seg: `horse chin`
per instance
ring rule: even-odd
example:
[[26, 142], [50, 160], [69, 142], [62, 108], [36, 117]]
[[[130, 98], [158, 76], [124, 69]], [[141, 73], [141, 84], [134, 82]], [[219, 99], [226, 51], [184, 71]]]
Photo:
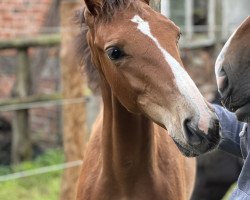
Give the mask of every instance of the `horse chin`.
[[180, 144], [174, 140], [175, 143], [182, 154], [187, 157], [195, 157], [201, 155], [191, 150], [188, 150], [188, 149], [184, 147]]
[[244, 105], [237, 109], [235, 113], [239, 121], [250, 123], [250, 103], [248, 103]]

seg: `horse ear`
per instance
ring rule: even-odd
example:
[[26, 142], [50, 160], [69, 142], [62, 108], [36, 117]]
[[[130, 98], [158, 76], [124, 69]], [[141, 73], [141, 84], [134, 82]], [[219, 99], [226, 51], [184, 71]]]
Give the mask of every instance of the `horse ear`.
[[86, 7], [90, 13], [91, 15], [95, 16], [97, 15], [99, 10], [100, 10], [101, 6], [101, 0], [84, 0]]

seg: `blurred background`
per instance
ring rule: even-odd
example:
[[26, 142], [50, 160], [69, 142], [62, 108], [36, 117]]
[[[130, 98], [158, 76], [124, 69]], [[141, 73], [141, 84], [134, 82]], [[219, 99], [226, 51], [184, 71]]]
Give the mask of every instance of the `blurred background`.
[[[80, 29], [73, 21], [74, 12], [81, 8], [81, 1], [73, 0], [0, 0], [0, 199], [7, 200], [23, 200], [30, 199], [39, 200], [74, 199], [76, 184], [80, 166], [82, 164], [83, 152], [91, 131], [91, 126], [99, 110], [100, 97], [91, 92], [86, 83], [84, 74], [72, 55], [75, 38]], [[203, 95], [211, 102], [219, 103], [215, 85], [214, 68], [215, 59], [226, 40], [235, 29], [250, 14], [250, 4], [248, 0], [208, 0], [204, 1], [196, 0], [151, 0], [151, 6], [175, 22], [181, 29], [182, 37], [179, 45], [183, 62], [189, 74], [193, 78]], [[196, 188], [192, 200], [214, 200], [227, 199], [227, 192], [236, 180], [241, 169], [242, 161], [218, 150], [198, 158]]]

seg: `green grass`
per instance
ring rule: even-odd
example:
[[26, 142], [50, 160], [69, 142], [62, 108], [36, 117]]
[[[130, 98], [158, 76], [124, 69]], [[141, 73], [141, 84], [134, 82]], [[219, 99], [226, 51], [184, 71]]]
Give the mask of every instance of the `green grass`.
[[229, 189], [225, 195], [222, 200], [229, 200], [229, 199], [231, 195], [231, 194], [235, 188], [236, 187], [236, 183], [232, 185]]
[[[57, 200], [59, 196], [62, 171], [57, 171], [29, 177], [12, 180], [4, 182], [0, 182], [0, 200]], [[3, 175], [22, 171], [29, 170], [52, 165], [63, 163], [64, 159], [62, 150], [51, 150], [31, 162], [24, 162], [19, 165], [11, 167], [0, 167], [0, 176]], [[235, 183], [230, 189], [222, 200], [228, 200], [231, 192], [235, 186]]]
[[[57, 200], [59, 196], [61, 175], [62, 175], [62, 171], [56, 171], [49, 173], [22, 178], [14, 180], [10, 180], [5, 182], [0, 182], [0, 199], [3, 200]], [[12, 167], [0, 167], [0, 175], [2, 175], [28, 170], [35, 169], [41, 167], [59, 164], [64, 162], [63, 152], [60, 150], [51, 150], [31, 162], [24, 162], [19, 165]]]

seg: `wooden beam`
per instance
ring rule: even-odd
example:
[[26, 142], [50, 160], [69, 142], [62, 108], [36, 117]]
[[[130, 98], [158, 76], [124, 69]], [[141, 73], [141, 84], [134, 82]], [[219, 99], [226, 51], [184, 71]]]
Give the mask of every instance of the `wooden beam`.
[[4, 106], [16, 105], [20, 104], [29, 103], [41, 102], [55, 100], [62, 100], [62, 95], [59, 93], [54, 93], [52, 94], [34, 95], [29, 96], [20, 98], [12, 98], [8, 99], [0, 100], [0, 109], [1, 111], [1, 107]]
[[208, 35], [209, 39], [210, 39], [214, 40], [215, 38], [215, 0], [209, 0], [208, 3], [208, 14], [207, 12], [208, 17], [207, 15], [208, 21]]
[[[30, 135], [29, 122], [29, 113], [27, 109], [23, 109], [25, 110], [21, 110], [15, 111], [13, 118], [13, 131], [12, 142], [11, 159], [13, 164], [17, 164], [21, 161], [26, 160], [30, 160], [32, 157], [32, 147]], [[25, 48], [21, 49], [19, 49], [18, 54], [18, 60], [19, 65], [17, 69], [17, 95], [22, 98], [27, 96], [30, 95], [31, 84], [30, 69], [28, 54], [28, 50]]]
[[161, 3], [161, 14], [162, 14], [167, 17], [170, 18], [171, 17], [170, 6], [170, 0], [162, 0]]
[[185, 40], [180, 43], [180, 49], [196, 49], [208, 47], [212, 47], [215, 46], [216, 42], [215, 40], [211, 39], [200, 39], [202, 40], [198, 40], [186, 41]]
[[55, 94], [49, 94], [30, 96], [25, 97], [19, 98], [21, 97], [12, 98], [8, 99], [0, 100], [0, 111], [13, 111], [27, 109], [33, 106], [30, 105], [34, 105], [33, 108], [34, 107], [38, 107], [40, 106], [34, 106], [39, 103], [39, 105], [44, 104], [42, 105], [49, 104], [49, 102], [62, 100], [62, 98], [61, 94], [57, 93], [53, 93]]
[[161, 0], [151, 0], [150, 2], [150, 6], [155, 10], [159, 12], [161, 11]]
[[185, 36], [187, 40], [191, 40], [193, 36], [193, 0], [185, 0]]
[[29, 38], [23, 38], [7, 40], [0, 40], [0, 49], [23, 49], [31, 47], [43, 47], [56, 46], [60, 44], [60, 34], [50, 34], [46, 35], [43, 35], [35, 37]]

